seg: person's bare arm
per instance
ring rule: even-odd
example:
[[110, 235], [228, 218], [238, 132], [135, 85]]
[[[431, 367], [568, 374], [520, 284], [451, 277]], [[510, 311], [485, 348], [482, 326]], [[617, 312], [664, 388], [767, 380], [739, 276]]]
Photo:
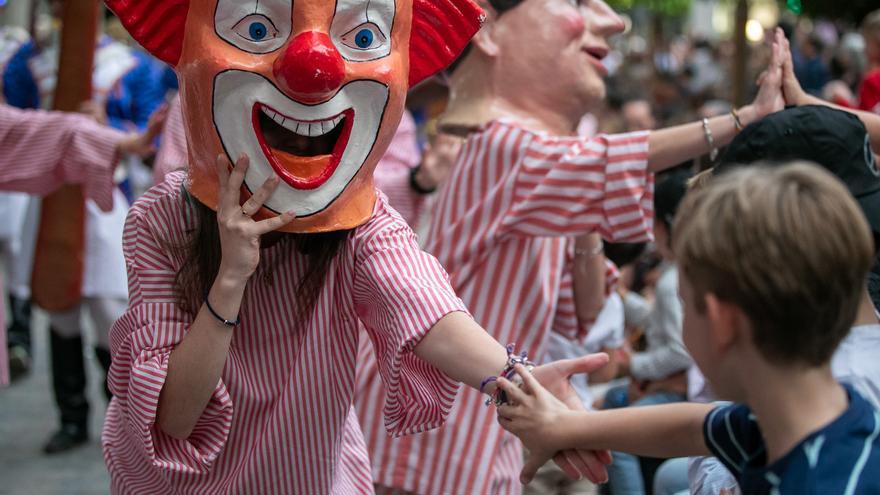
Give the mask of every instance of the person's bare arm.
[[[650, 140], [649, 167], [655, 173], [675, 166], [711, 151], [702, 122], [696, 122], [651, 132]], [[784, 99], [782, 93], [783, 65], [785, 58], [785, 52], [782, 40], [778, 38], [773, 42], [773, 53], [769, 67], [761, 79], [759, 92], [753, 103], [740, 109], [737, 113], [743, 126], [747, 126], [774, 112], [782, 110], [784, 106]], [[721, 148], [730, 143], [737, 134], [736, 120], [732, 114], [709, 119], [708, 122], [715, 148]]]
[[510, 397], [511, 403], [498, 408], [499, 422], [507, 430], [519, 437], [531, 455], [523, 471], [523, 482], [530, 480], [541, 465], [556, 451], [570, 448], [616, 450], [644, 456], [662, 458], [712, 455], [703, 441], [703, 423], [714, 406], [701, 404], [678, 404], [594, 412], [572, 411], [550, 394], [523, 367], [517, 367], [524, 384], [522, 390], [507, 380], [499, 380], [499, 385]]

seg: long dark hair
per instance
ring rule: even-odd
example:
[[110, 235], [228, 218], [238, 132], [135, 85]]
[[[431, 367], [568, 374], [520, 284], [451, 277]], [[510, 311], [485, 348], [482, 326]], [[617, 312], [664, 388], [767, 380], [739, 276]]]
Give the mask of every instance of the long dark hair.
[[[182, 262], [181, 267], [176, 275], [174, 285], [180, 308], [195, 317], [203, 303], [205, 296], [213, 284], [218, 274], [221, 260], [221, 245], [216, 213], [189, 194], [185, 186], [182, 186], [185, 210], [192, 214], [192, 228], [184, 242], [170, 247]], [[264, 238], [264, 242], [269, 239], [274, 242], [291, 245], [294, 249], [308, 258], [308, 265], [306, 272], [298, 283], [296, 292], [298, 311], [297, 327], [304, 324], [316, 303], [331, 263], [349, 236], [350, 230], [319, 234], [272, 234]]]

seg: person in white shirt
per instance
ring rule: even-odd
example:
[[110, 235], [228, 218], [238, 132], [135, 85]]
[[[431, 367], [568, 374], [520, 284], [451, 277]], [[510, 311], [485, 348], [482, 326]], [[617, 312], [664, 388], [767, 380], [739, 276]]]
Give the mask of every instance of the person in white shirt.
[[[657, 251], [663, 257], [653, 302], [649, 302], [638, 294], [621, 290], [627, 324], [644, 328], [647, 345], [646, 351], [624, 355], [620, 363], [622, 373], [631, 377], [631, 385], [612, 388], [606, 395], [603, 408], [608, 409], [632, 406], [645, 406], [684, 401], [684, 373], [693, 364], [682, 340], [683, 313], [678, 294], [678, 277], [669, 242], [678, 207], [687, 190], [687, 183], [692, 175], [689, 163], [658, 177], [654, 201], [655, 216], [654, 231]], [[613, 462], [609, 469], [610, 490], [613, 495], [641, 495], [646, 493], [638, 458], [629, 454], [615, 452]]]

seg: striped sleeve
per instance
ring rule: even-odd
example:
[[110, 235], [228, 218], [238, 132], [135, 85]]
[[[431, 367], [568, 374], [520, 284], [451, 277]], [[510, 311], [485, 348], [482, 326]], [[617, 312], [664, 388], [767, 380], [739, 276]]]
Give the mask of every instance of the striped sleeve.
[[439, 370], [414, 355], [413, 350], [438, 321], [452, 312], [467, 312], [463, 303], [455, 294], [449, 283], [447, 275], [436, 259], [420, 249], [414, 234], [398, 214], [389, 208], [383, 199], [378, 200], [376, 213], [368, 224], [356, 232], [354, 298], [355, 306], [374, 346], [380, 374], [385, 387], [384, 415], [386, 430], [394, 436], [413, 434], [439, 427], [444, 423], [457, 393], [458, 385]]
[[82, 115], [32, 110], [21, 110], [0, 104], [0, 148], [4, 149], [0, 157], [0, 188], [41, 195], [50, 193], [64, 184], [81, 184], [86, 198], [93, 199], [102, 210], [109, 211], [113, 208], [113, 175], [117, 159], [117, 143], [124, 137], [123, 133], [101, 125]]
[[647, 169], [649, 134], [642, 132], [622, 135], [599, 136], [587, 140], [534, 135], [523, 144], [521, 167], [515, 181], [512, 204], [503, 224], [508, 232], [530, 236], [570, 236], [598, 231], [605, 239], [614, 242], [642, 242], [650, 240], [653, 217], [653, 176]]
[[219, 382], [192, 434], [187, 440], [178, 440], [164, 433], [156, 424], [159, 397], [167, 376], [169, 358], [174, 347], [181, 342], [193, 319], [178, 308], [173, 287], [176, 272], [163, 248], [164, 235], [158, 234], [181, 220], [172, 217], [173, 212], [156, 212], [155, 217], [144, 207], [156, 198], [157, 188], [147, 194], [132, 210], [126, 225], [123, 242], [129, 278], [130, 307], [111, 329], [111, 350], [114, 356], [107, 381], [117, 401], [131, 438], [139, 440], [138, 450], [157, 468], [184, 473], [206, 473], [221, 452], [231, 429], [233, 409], [232, 401], [224, 384]]
[[748, 462], [765, 450], [760, 430], [751, 412], [745, 405], [734, 405], [719, 406], [710, 412], [706, 417], [704, 424], [704, 436], [706, 444], [711, 453], [739, 480]]

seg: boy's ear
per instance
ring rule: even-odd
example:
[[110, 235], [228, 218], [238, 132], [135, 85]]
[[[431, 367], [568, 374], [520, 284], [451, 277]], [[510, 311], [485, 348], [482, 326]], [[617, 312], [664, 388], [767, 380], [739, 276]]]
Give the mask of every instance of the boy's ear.
[[704, 300], [711, 338], [711, 348], [716, 357], [728, 353], [740, 337], [742, 314], [741, 310], [733, 304], [721, 300], [714, 294], [708, 293], [704, 295]]

